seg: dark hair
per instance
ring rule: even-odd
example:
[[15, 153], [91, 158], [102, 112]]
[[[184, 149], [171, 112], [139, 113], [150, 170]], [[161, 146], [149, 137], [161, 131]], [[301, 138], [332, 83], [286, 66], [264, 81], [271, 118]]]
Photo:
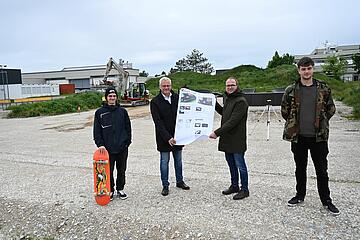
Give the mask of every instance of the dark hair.
[[298, 68], [303, 67], [314, 66], [314, 61], [309, 57], [302, 57], [298, 62], [297, 64]]

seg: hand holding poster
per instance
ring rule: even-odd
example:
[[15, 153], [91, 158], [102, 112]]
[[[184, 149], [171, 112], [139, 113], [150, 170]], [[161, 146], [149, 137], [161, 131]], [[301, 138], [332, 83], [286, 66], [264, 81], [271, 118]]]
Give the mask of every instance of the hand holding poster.
[[208, 139], [208, 135], [212, 132], [213, 126], [214, 115], [216, 100], [214, 94], [210, 93], [201, 93], [187, 89], [183, 88], [180, 89], [179, 98], [178, 108], [175, 131], [175, 135], [176, 145], [184, 145], [189, 144], [195, 141], [203, 139]]

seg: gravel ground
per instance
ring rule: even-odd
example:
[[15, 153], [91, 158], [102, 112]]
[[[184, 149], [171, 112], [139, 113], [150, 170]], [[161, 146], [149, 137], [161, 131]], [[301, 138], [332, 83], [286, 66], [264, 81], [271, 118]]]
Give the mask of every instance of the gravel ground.
[[[0, 239], [190, 239], [360, 239], [360, 204], [359, 197], [360, 189], [359, 162], [360, 122], [348, 120], [342, 116], [352, 110], [337, 102], [338, 113], [331, 119], [331, 126], [329, 163], [330, 191], [334, 202], [341, 212], [340, 216], [333, 216], [323, 209], [317, 193], [315, 172], [311, 160], [308, 169], [308, 195], [303, 205], [291, 208], [285, 204], [295, 193], [294, 165], [289, 143], [281, 140], [283, 125], [273, 113], [271, 117], [270, 130], [270, 141], [266, 141], [266, 117], [258, 119], [264, 107], [250, 107], [248, 130], [248, 149], [246, 156], [249, 171], [250, 197], [240, 201], [234, 201], [231, 196], [222, 196], [221, 191], [229, 186], [230, 179], [223, 153], [217, 151], [217, 139], [194, 143], [185, 147], [183, 154], [183, 164], [185, 181], [191, 188], [190, 192], [175, 188], [174, 171], [172, 165], [170, 175], [170, 194], [166, 197], [160, 196], [161, 188], [158, 153], [155, 148], [154, 129], [148, 106], [128, 109], [132, 122], [134, 139], [129, 152], [126, 192], [130, 195], [127, 200], [116, 199], [104, 207], [96, 205], [93, 195], [92, 152], [96, 149], [92, 139], [92, 125], [93, 111], [57, 116], [20, 119], [0, 119], [0, 160], [1, 164], [0, 173], [1, 184], [0, 193]], [[215, 127], [219, 126], [220, 117], [216, 114]], [[274, 108], [279, 113], [279, 107]]]

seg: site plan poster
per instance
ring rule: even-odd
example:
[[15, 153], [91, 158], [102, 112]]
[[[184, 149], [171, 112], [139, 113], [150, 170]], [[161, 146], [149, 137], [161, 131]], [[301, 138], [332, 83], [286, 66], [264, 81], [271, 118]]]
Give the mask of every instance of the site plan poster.
[[213, 127], [214, 116], [216, 100], [215, 95], [211, 93], [201, 93], [184, 88], [181, 88], [179, 94], [179, 99], [177, 117], [176, 121], [175, 134], [176, 145], [186, 145], [198, 140], [207, 139], [212, 131]]

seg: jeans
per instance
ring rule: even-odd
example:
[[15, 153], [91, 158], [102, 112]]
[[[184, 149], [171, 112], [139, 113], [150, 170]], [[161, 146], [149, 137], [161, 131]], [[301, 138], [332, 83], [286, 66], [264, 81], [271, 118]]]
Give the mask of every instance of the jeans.
[[239, 186], [239, 171], [240, 173], [241, 185], [241, 189], [245, 191], [249, 191], [248, 188], [248, 174], [244, 156], [245, 153], [225, 153], [225, 157], [229, 167], [231, 178], [231, 185], [234, 186]]
[[293, 152], [296, 169], [295, 173], [296, 179], [296, 186], [297, 196], [305, 199], [306, 191], [307, 172], [308, 151], [310, 150], [311, 157], [315, 168], [317, 179], [317, 187], [321, 202], [324, 204], [331, 202], [330, 193], [328, 182], [329, 180], [327, 170], [328, 163], [327, 161], [328, 149], [328, 145], [326, 141], [320, 142], [316, 142], [315, 137], [303, 137], [299, 136], [297, 143], [291, 143], [291, 151]]
[[[169, 172], [169, 170], [170, 152], [160, 152], [160, 169], [162, 185], [167, 188], [170, 184], [168, 180]], [[176, 178], [176, 182], [181, 182], [183, 181], [182, 170], [182, 152], [181, 150], [179, 151], [172, 151], [172, 153], [174, 161], [175, 172]]]
[[111, 192], [114, 192], [115, 183], [114, 182], [114, 178], [113, 174], [115, 165], [116, 165], [117, 172], [116, 183], [116, 190], [122, 190], [124, 189], [125, 181], [125, 173], [127, 165], [128, 152], [128, 148], [126, 148], [122, 153], [116, 154], [110, 154], [109, 159], [110, 157], [110, 178]]

